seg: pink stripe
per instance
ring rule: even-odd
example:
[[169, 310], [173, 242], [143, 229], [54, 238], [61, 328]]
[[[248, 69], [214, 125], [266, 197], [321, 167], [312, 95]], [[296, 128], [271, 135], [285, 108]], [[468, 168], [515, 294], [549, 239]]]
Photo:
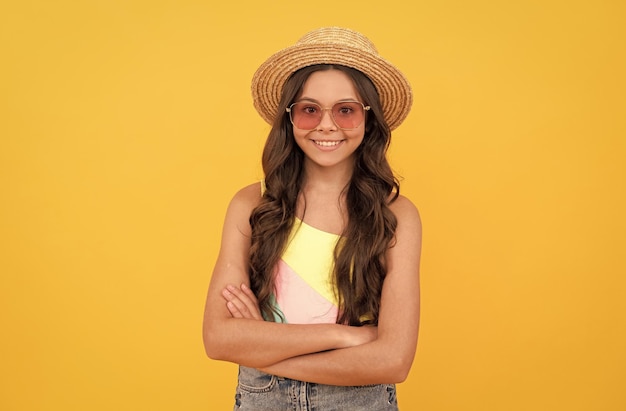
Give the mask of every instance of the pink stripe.
[[276, 300], [279, 307], [284, 314], [287, 322], [294, 324], [331, 323], [335, 323], [337, 318], [337, 307], [318, 293], [311, 287], [281, 259], [277, 265], [276, 280]]

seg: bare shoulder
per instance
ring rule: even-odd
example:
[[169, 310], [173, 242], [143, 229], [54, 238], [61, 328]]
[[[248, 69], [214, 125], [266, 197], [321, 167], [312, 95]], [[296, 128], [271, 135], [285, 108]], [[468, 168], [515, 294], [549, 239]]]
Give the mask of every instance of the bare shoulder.
[[231, 200], [229, 208], [234, 211], [242, 212], [249, 215], [254, 208], [258, 205], [262, 197], [261, 188], [261, 182], [257, 182], [244, 187], [238, 191], [236, 193]]
[[[399, 276], [399, 277], [405, 280], [410, 278], [417, 279], [419, 275], [419, 264], [421, 252], [422, 238], [422, 228], [420, 216], [417, 207], [407, 198], [403, 196], [399, 196], [390, 206], [391, 211], [395, 214], [397, 222], [395, 233], [395, 240], [392, 247], [388, 250], [388, 275], [392, 273], [405, 273]], [[406, 282], [402, 282], [400, 287], [410, 289]], [[413, 273], [416, 275], [403, 275], [407, 273]], [[391, 275], [391, 277], [399, 278], [398, 276]], [[412, 286], [419, 287], [416, 283]]]
[[399, 226], [404, 226], [421, 231], [421, 221], [418, 209], [407, 197], [400, 195], [394, 202], [390, 204], [390, 210], [393, 212], [397, 219]]
[[261, 197], [261, 183], [254, 183], [241, 189], [235, 194], [231, 200], [226, 214], [224, 231], [227, 235], [230, 231], [242, 233], [247, 236], [249, 235], [251, 230], [249, 222], [250, 215], [255, 207], [259, 204]]

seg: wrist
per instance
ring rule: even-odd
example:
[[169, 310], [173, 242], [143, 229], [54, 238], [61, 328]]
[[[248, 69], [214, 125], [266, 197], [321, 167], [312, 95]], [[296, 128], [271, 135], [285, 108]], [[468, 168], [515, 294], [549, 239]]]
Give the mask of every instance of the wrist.
[[355, 327], [344, 325], [336, 325], [337, 330], [336, 335], [337, 340], [336, 341], [336, 348], [339, 349], [344, 348], [348, 348], [358, 344], [358, 339], [354, 329]]

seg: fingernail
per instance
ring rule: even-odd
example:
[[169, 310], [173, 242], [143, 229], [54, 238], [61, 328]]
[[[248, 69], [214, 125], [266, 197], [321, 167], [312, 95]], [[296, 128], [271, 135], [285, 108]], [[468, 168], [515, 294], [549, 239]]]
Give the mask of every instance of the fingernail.
[[227, 289], [231, 291], [234, 291], [235, 287], [234, 286], [229, 284], [228, 286], [227, 284]]
[[243, 290], [247, 290], [249, 288], [245, 285], [247, 284], [242, 284], [241, 287]]

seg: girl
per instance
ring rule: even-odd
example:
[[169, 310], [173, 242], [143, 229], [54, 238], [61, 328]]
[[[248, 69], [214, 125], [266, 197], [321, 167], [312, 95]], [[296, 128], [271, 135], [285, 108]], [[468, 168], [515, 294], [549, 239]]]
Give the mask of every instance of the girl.
[[373, 44], [360, 33], [334, 26], [309, 32], [298, 43], [271, 56], [256, 72], [251, 85], [256, 110], [272, 127], [263, 152], [264, 181], [243, 188], [232, 199], [225, 218], [221, 247], [208, 291], [203, 336], [208, 357], [240, 364], [234, 410], [397, 410], [395, 384], [406, 379], [416, 352], [419, 317], [419, 259], [421, 244], [421, 225], [417, 210], [409, 200], [399, 194], [399, 186], [385, 157], [391, 133], [406, 117], [412, 104], [411, 87], [400, 71], [379, 56]]

